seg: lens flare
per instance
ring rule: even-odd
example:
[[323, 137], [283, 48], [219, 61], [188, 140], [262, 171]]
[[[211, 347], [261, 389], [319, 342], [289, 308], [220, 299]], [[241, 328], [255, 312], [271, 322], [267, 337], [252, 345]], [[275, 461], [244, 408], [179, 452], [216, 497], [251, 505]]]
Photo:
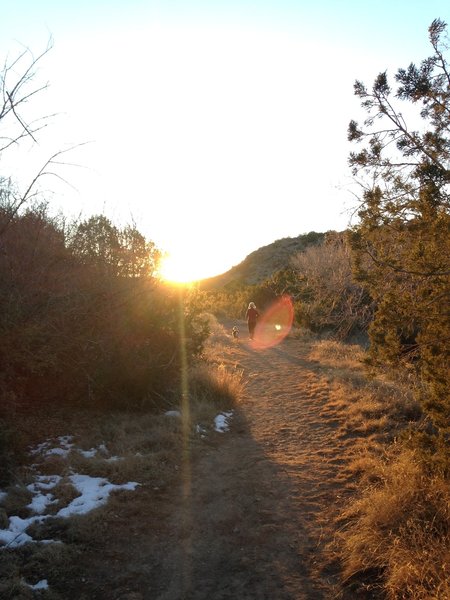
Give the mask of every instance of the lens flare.
[[254, 347], [261, 349], [272, 347], [280, 343], [288, 334], [292, 327], [294, 316], [293, 304], [290, 296], [285, 295], [280, 298], [266, 310], [258, 322], [255, 331], [253, 343]]
[[188, 365], [186, 345], [186, 329], [184, 315], [184, 310], [183, 289], [179, 288], [179, 328], [180, 348], [181, 370], [181, 403], [182, 433], [183, 441], [181, 458], [182, 462], [182, 498], [183, 502], [181, 515], [183, 532], [182, 533], [182, 546], [183, 558], [181, 574], [183, 589], [190, 589], [191, 583], [192, 567], [191, 560], [192, 552], [190, 536], [187, 534], [192, 530], [191, 473], [190, 432], [191, 428], [190, 401], [188, 374]]

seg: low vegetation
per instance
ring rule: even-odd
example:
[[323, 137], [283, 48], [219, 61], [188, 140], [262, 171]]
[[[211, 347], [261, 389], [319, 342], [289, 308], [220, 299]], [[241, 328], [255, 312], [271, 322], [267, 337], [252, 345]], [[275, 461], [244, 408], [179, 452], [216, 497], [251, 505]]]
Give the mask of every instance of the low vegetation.
[[356, 591], [363, 588], [384, 593], [387, 598], [442, 599], [449, 597], [450, 590], [448, 575], [450, 567], [450, 487], [447, 481], [429, 472], [416, 451], [405, 447], [393, 448], [384, 456], [372, 462], [370, 470], [370, 482], [361, 497], [342, 513], [347, 529], [341, 534], [344, 559], [344, 579], [350, 590]]
[[413, 440], [430, 425], [417, 400], [416, 380], [396, 374], [380, 373], [369, 379], [364, 363], [365, 353], [360, 346], [352, 346], [331, 340], [322, 340], [313, 343], [310, 357], [329, 369], [332, 388], [329, 402], [324, 411], [324, 416], [338, 413], [341, 417], [340, 437], [348, 442], [345, 452], [350, 458], [345, 470], [349, 479], [357, 481], [357, 488], [341, 510], [332, 510], [331, 518], [335, 519], [335, 538], [328, 548], [329, 562], [339, 561], [342, 566], [342, 599], [365, 598], [413, 599], [448, 598], [448, 589], [450, 514], [450, 486], [447, 479], [430, 468]]
[[[31, 586], [44, 581], [50, 586], [40, 593], [52, 600], [87, 598], [100, 586], [104, 595], [116, 593], [115, 585], [126, 592], [127, 578], [132, 577], [138, 586], [140, 577], [148, 577], [148, 572], [135, 573], [134, 545], [122, 543], [137, 535], [133, 529], [143, 520], [154, 525], [145, 532], [146, 542], [153, 544], [153, 550], [148, 549], [147, 559], [154, 555], [154, 562], [160, 565], [163, 555], [157, 535], [179, 495], [180, 487], [197, 455], [212, 447], [222, 434], [217, 431], [216, 418], [220, 415], [231, 413], [241, 393], [241, 373], [228, 371], [224, 366], [213, 362], [189, 369], [187, 380], [189, 403], [184, 405], [181, 388], [160, 411], [103, 410], [58, 406], [47, 415], [30, 411], [21, 415], [22, 461], [16, 468], [10, 485], [2, 485], [1, 490], [5, 493], [0, 502], [0, 530], [7, 528], [9, 519], [20, 517], [25, 520], [35, 513], [29, 506], [32, 496], [30, 486], [41, 478], [59, 477], [59, 483], [49, 490], [53, 497], [45, 512], [46, 518], [29, 526], [25, 532], [36, 541], [50, 539], [57, 543], [16, 545], [17, 536], [0, 553], [0, 597], [28, 600], [36, 596]], [[59, 515], [76, 498], [80, 505], [81, 501], [70, 477], [73, 473], [91, 478], [92, 483], [101, 478], [114, 485], [122, 486], [128, 482], [137, 482], [137, 486], [129, 491], [113, 491], [107, 503], [86, 514], [74, 514], [69, 520]], [[118, 573], [104, 580], [102, 566], [97, 564], [97, 555], [101, 550], [102, 565], [120, 561], [122, 576]]]
[[[39, 205], [13, 215], [11, 204], [5, 203], [0, 209], [0, 220], [4, 225], [0, 271], [2, 286], [0, 298], [0, 331], [2, 336], [0, 393], [3, 401], [2, 445], [3, 449], [2, 478], [6, 477], [10, 461], [7, 447], [9, 414], [39, 408], [48, 411], [63, 404], [78, 407], [111, 409], [158, 410], [171, 400], [179, 378], [182, 348], [189, 362], [200, 354], [208, 334], [208, 324], [189, 295], [163, 285], [154, 277], [159, 253], [135, 228], [116, 229], [104, 216], [93, 217], [70, 228], [50, 217], [46, 206]], [[185, 337], [180, 344], [180, 331]]]

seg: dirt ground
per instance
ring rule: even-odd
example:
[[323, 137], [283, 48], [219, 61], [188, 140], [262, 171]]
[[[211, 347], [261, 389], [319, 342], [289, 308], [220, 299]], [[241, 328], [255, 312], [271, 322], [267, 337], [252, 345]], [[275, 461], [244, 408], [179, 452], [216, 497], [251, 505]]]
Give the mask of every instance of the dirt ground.
[[276, 347], [259, 350], [247, 338], [244, 323], [240, 323], [241, 338], [236, 342], [229, 334], [233, 323], [223, 322], [226, 327], [214, 335], [215, 350], [229, 368], [243, 369], [246, 392], [235, 412], [230, 433], [218, 434], [221, 439], [190, 466], [190, 481], [186, 483], [182, 500], [171, 520], [171, 531], [174, 547], [167, 553], [165, 568], [167, 586], [143, 597], [164, 600], [194, 599], [199, 600], [243, 599], [254, 600], [315, 600], [337, 598], [333, 568], [324, 569], [322, 551], [333, 532], [329, 517], [349, 492], [347, 478], [341, 467], [343, 462], [336, 420], [325, 409], [330, 389], [326, 374], [318, 363], [308, 360], [309, 344], [290, 336]]
[[[67, 573], [66, 598], [81, 600], [327, 600], [337, 598], [337, 568], [323, 560], [323, 549], [333, 536], [332, 516], [351, 491], [351, 480], [345, 470], [345, 445], [352, 442], [339, 435], [339, 418], [327, 404], [330, 391], [327, 368], [308, 358], [310, 347], [307, 339], [291, 335], [275, 347], [259, 350], [247, 337], [244, 322], [239, 323], [241, 336], [238, 342], [231, 337], [231, 322], [223, 321], [213, 333], [210, 352], [229, 369], [243, 372], [244, 393], [234, 411], [230, 431], [209, 436], [192, 446], [188, 444], [181, 453], [175, 484], [143, 486], [131, 498], [125, 493], [108, 505], [101, 520], [83, 521], [73, 540], [81, 550]], [[82, 527], [87, 530], [85, 542]], [[92, 535], [92, 527], [99, 529]]]

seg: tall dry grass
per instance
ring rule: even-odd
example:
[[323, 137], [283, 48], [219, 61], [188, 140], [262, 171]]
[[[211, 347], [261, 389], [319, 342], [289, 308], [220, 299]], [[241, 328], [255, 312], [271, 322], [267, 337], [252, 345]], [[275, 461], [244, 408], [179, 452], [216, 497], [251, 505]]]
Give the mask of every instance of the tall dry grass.
[[422, 428], [422, 411], [416, 399], [415, 386], [420, 384], [411, 377], [403, 377], [388, 372], [369, 377], [365, 369], [363, 348], [330, 340], [321, 340], [312, 345], [310, 358], [319, 362], [330, 374], [331, 388], [330, 399], [327, 409], [337, 411], [341, 417], [341, 437], [350, 439], [348, 470], [358, 482], [356, 497], [342, 509], [337, 518], [338, 533], [332, 546], [343, 565], [343, 597], [349, 600], [355, 598], [385, 598], [389, 600], [448, 600], [450, 596], [450, 483], [439, 475], [430, 473], [420, 452], [413, 448], [410, 441], [411, 433]]
[[310, 358], [321, 362], [322, 364], [336, 368], [345, 368], [353, 370], [362, 368], [365, 355], [364, 348], [356, 344], [345, 344], [336, 340], [330, 339], [315, 341], [310, 354]]
[[435, 476], [430, 476], [414, 451], [402, 448], [399, 452], [391, 453], [387, 460], [378, 459], [372, 466], [377, 481], [364, 490], [360, 497], [340, 515], [347, 521], [346, 527], [340, 534], [344, 559], [344, 577], [347, 582], [355, 582], [359, 575], [367, 587], [382, 590], [389, 600], [447, 600], [450, 596], [450, 487], [449, 482]]
[[335, 551], [343, 567], [343, 598], [385, 598], [389, 600], [450, 600], [450, 483], [442, 476], [430, 472], [420, 452], [414, 448], [411, 439], [416, 431], [423, 427], [422, 411], [416, 399], [415, 387], [421, 384], [412, 377], [404, 377], [387, 372], [369, 377], [365, 369], [363, 348], [330, 340], [321, 340], [312, 344], [310, 358], [318, 362], [329, 373], [331, 389], [329, 402], [325, 410], [337, 412], [340, 416], [340, 437], [348, 440], [347, 450], [349, 459], [347, 470], [357, 482], [356, 496], [341, 511], [336, 519], [337, 535], [330, 547]]

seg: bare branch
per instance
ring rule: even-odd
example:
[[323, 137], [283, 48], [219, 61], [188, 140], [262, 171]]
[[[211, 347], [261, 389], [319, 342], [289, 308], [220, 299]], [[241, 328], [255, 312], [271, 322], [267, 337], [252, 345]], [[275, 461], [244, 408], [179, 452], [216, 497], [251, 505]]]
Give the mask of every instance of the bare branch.
[[87, 141], [70, 147], [64, 150], [61, 150], [55, 153], [48, 159], [45, 162], [36, 174], [29, 184], [25, 192], [15, 199], [16, 203], [12, 211], [8, 216], [8, 219], [0, 230], [0, 236], [3, 234], [17, 214], [22, 206], [38, 193], [33, 191], [38, 181], [44, 177], [50, 175], [59, 179], [71, 187], [73, 187], [60, 174], [46, 170], [52, 165], [71, 164], [58, 161], [56, 159], [65, 154], [87, 144]]
[[[20, 107], [29, 101], [30, 99], [48, 88], [48, 83], [37, 87], [31, 90], [27, 89], [29, 85], [35, 78], [39, 62], [45, 57], [52, 47], [50, 39], [47, 47], [41, 54], [36, 57], [32, 55], [31, 51], [27, 48], [22, 52], [10, 63], [5, 62], [2, 73], [0, 75], [0, 85], [3, 101], [0, 107], [0, 124], [3, 125], [10, 114], [20, 126], [22, 130], [15, 135], [8, 136], [9, 142], [7, 145], [0, 149], [1, 152], [11, 145], [18, 142], [25, 137], [30, 137], [36, 144], [37, 140], [35, 136], [36, 130], [31, 125], [27, 123], [19, 111]], [[27, 55], [31, 56], [30, 62], [22, 74], [18, 78], [14, 78], [14, 69], [23, 62]], [[8, 80], [12, 80], [10, 85]]]

